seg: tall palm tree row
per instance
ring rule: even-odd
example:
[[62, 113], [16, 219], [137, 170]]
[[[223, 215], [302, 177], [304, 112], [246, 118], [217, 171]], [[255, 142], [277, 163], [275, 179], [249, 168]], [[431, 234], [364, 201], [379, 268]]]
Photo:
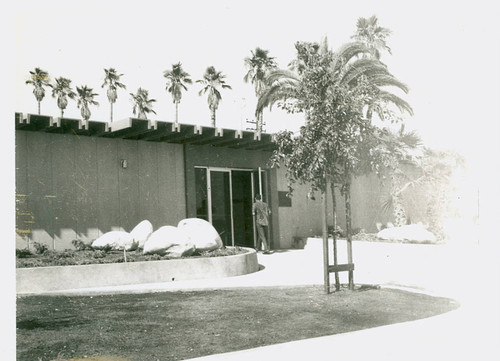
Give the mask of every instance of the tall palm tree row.
[[117, 89], [120, 88], [126, 89], [126, 86], [120, 82], [120, 78], [124, 74], [118, 74], [114, 68], [110, 68], [108, 69], [104, 69], [105, 75], [104, 81], [101, 87], [103, 88], [108, 85], [107, 96], [110, 103], [110, 121], [113, 122], [113, 105], [116, 101], [118, 96], [117, 93]]
[[41, 108], [40, 104], [45, 96], [45, 87], [52, 87], [49, 76], [48, 72], [37, 67], [33, 70], [35, 71], [30, 71], [30, 79], [26, 81], [26, 84], [30, 84], [34, 86], [33, 93], [38, 103], [38, 113], [40, 116], [40, 108]]
[[55, 78], [55, 83], [52, 87], [52, 97], [57, 97], [57, 104], [61, 111], [61, 119], [64, 115], [64, 111], [68, 104], [68, 98], [73, 99], [75, 98], [76, 94], [71, 88], [71, 80], [63, 77]]
[[[264, 90], [265, 86], [264, 78], [269, 71], [278, 67], [274, 57], [269, 57], [269, 51], [257, 47], [255, 51], [251, 51], [252, 56], [244, 59], [245, 66], [248, 70], [247, 74], [243, 78], [246, 83], [250, 82], [254, 85], [255, 93], [258, 99]], [[258, 132], [262, 132], [263, 122], [263, 112], [256, 115], [256, 127]]]
[[137, 118], [143, 119], [147, 119], [147, 114], [152, 113], [157, 114], [153, 109], [153, 103], [157, 101], [154, 99], [149, 99], [149, 91], [139, 87], [136, 94], [130, 93], [133, 103], [134, 103], [133, 108], [133, 114], [137, 116]]
[[86, 86], [86, 85], [81, 87], [76, 86], [77, 94], [77, 100], [78, 98], [77, 106], [81, 109], [81, 113], [82, 117], [85, 121], [88, 121], [91, 115], [91, 112], [89, 106], [92, 105], [99, 105], [99, 103], [93, 99], [99, 94], [93, 93], [93, 89]]
[[192, 80], [189, 74], [183, 70], [180, 62], [172, 65], [172, 69], [164, 71], [164, 76], [167, 80], [166, 83], [166, 89], [172, 96], [173, 102], [175, 105], [175, 123], [178, 123], [178, 106], [181, 100], [182, 96], [182, 90], [188, 91], [187, 90], [186, 84], [192, 84]]
[[222, 98], [222, 97], [218, 89], [220, 88], [225, 89], [232, 89], [230, 85], [226, 84], [225, 79], [226, 76], [222, 74], [222, 72], [216, 70], [213, 66], [209, 66], [206, 70], [201, 80], [196, 81], [204, 86], [199, 92], [199, 96], [200, 95], [208, 93], [207, 99], [209, 108], [211, 113], [211, 124], [214, 128], [216, 125], [216, 111]]

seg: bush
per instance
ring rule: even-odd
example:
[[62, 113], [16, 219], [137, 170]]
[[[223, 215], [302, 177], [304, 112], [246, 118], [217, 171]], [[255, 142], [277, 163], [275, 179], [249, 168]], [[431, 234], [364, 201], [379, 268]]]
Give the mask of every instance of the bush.
[[48, 246], [44, 244], [36, 242], [34, 242], [33, 246], [34, 246], [36, 255], [37, 254], [43, 254], [47, 252], [48, 250]]
[[33, 256], [32, 252], [28, 249], [27, 248], [23, 249], [16, 249], [16, 257], [19, 258], [28, 258]]
[[74, 247], [79, 251], [89, 250], [93, 250], [93, 248], [91, 244], [87, 244], [82, 241], [83, 240], [76, 239], [71, 242]]

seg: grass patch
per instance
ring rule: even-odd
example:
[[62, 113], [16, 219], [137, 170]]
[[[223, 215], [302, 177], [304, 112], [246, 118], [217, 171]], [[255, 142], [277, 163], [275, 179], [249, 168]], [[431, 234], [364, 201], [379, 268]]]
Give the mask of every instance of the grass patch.
[[[77, 265], [112, 263], [124, 263], [124, 258], [123, 251], [112, 251], [85, 249], [79, 250], [51, 251], [47, 250], [41, 253], [33, 253], [26, 249], [16, 250], [16, 268], [39, 267]], [[228, 247], [208, 252], [197, 253], [191, 256], [183, 258], [218, 257], [227, 256], [246, 253], [247, 251], [239, 247]], [[127, 262], [136, 262], [173, 259], [173, 257], [156, 255], [144, 255], [141, 248], [135, 251], [127, 252]]]
[[279, 343], [352, 331], [428, 317], [455, 309], [459, 305], [448, 299], [388, 289], [360, 289], [356, 291], [343, 290], [326, 296], [322, 287], [316, 286], [298, 287], [182, 292], [174, 292], [93, 296], [35, 296], [17, 298], [17, 360], [75, 360], [79, 359], [144, 361], [169, 360], [179, 360]]

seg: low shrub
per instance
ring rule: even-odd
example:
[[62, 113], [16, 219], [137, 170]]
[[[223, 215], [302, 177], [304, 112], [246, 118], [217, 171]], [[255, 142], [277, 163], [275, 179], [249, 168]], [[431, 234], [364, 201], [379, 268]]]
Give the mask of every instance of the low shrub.
[[80, 251], [89, 250], [93, 250], [93, 248], [91, 244], [87, 244], [82, 241], [83, 240], [76, 239], [71, 242], [74, 247], [78, 250]]
[[[66, 250], [61, 252], [48, 250], [41, 254], [32, 254], [29, 257], [25, 250], [16, 250], [16, 268], [55, 266], [96, 264], [111, 263], [124, 263], [123, 251], [114, 251], [106, 249], [104, 250], [85, 250], [81, 251], [73, 250]], [[245, 253], [246, 251], [239, 247], [228, 247], [224, 248], [183, 258], [205, 257], [219, 257]], [[127, 252], [127, 262], [134, 262], [164, 260], [173, 259], [173, 257], [156, 255], [144, 255], [140, 249], [135, 251]]]
[[38, 242], [34, 242], [33, 246], [34, 246], [36, 255], [37, 254], [43, 254], [48, 251], [48, 246], [45, 244], [40, 243]]
[[23, 249], [16, 249], [16, 257], [19, 258], [28, 258], [33, 256], [32, 252], [29, 249], [25, 248]]

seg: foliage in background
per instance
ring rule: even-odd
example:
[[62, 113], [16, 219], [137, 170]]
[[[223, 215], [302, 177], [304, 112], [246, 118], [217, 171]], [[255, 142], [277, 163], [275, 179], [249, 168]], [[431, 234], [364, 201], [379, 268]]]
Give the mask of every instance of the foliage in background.
[[218, 89], [220, 88], [225, 89], [232, 89], [230, 85], [226, 84], [225, 80], [226, 76], [220, 71], [215, 70], [214, 66], [209, 66], [206, 70], [201, 80], [197, 80], [196, 82], [202, 84], [204, 87], [199, 91], [199, 95], [208, 93], [207, 99], [209, 108], [211, 113], [211, 124], [214, 128], [216, 125], [216, 111], [222, 98], [222, 97]]
[[192, 80], [189, 74], [183, 70], [180, 62], [172, 65], [172, 69], [164, 71], [164, 76], [167, 80], [166, 85], [166, 89], [172, 96], [173, 101], [175, 105], [175, 123], [178, 123], [178, 106], [182, 98], [182, 90], [188, 91], [187, 90], [186, 84], [192, 84]]
[[63, 77], [55, 78], [55, 83], [52, 87], [52, 97], [57, 97], [57, 104], [61, 111], [61, 119], [64, 115], [64, 111], [68, 104], [68, 98], [73, 99], [75, 98], [76, 94], [71, 88], [71, 80]]
[[[270, 70], [277, 69], [277, 64], [274, 57], [269, 57], [269, 51], [257, 47], [255, 51], [251, 51], [252, 56], [244, 59], [245, 66], [248, 70], [247, 74], [243, 78], [245, 82], [250, 81], [254, 86], [255, 94], [258, 98], [263, 92], [266, 86], [265, 79]], [[263, 113], [261, 110], [256, 116], [256, 131], [261, 132], [263, 128]]]
[[38, 114], [40, 114], [40, 104], [45, 96], [45, 87], [53, 87], [50, 83], [50, 78], [48, 72], [37, 67], [33, 70], [35, 71], [30, 71], [30, 79], [26, 81], [26, 84], [31, 84], [34, 88], [33, 93], [37, 101], [38, 105]]
[[81, 114], [83, 119], [87, 121], [91, 117], [91, 112], [89, 106], [92, 105], [99, 105], [99, 103], [93, 99], [99, 94], [93, 93], [93, 89], [86, 86], [86, 85], [81, 87], [76, 87], [77, 93], [77, 98], [78, 100], [77, 105], [81, 110]]
[[139, 87], [136, 94], [130, 93], [133, 103], [133, 114], [138, 118], [143, 119], [147, 119], [147, 114], [151, 113], [156, 114], [156, 113], [153, 109], [153, 103], [156, 102], [156, 99], [149, 99], [149, 94], [148, 90], [142, 89], [144, 88]]
[[110, 103], [110, 121], [113, 122], [113, 105], [116, 101], [118, 97], [117, 89], [120, 88], [126, 89], [126, 86], [120, 82], [120, 78], [124, 74], [118, 74], [114, 68], [110, 68], [108, 69], [104, 69], [105, 75], [104, 81], [101, 86], [103, 89], [106, 85], [108, 87], [107, 92], [107, 96]]

